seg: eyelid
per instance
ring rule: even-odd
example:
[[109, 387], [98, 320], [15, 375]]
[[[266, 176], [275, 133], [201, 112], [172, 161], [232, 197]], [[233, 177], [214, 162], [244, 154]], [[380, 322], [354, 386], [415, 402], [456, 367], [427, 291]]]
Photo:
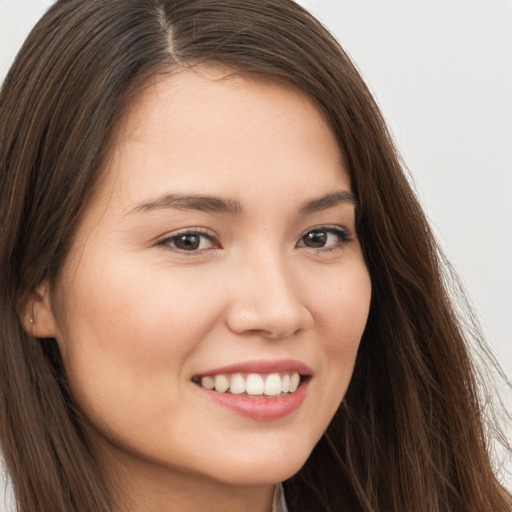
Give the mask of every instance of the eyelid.
[[154, 242], [158, 243], [167, 239], [175, 237], [180, 235], [187, 234], [191, 233], [204, 235], [212, 237], [216, 237], [215, 233], [210, 230], [206, 228], [201, 227], [191, 226], [192, 227], [181, 228], [176, 230], [170, 231], [158, 237]]
[[[350, 231], [346, 228], [339, 225], [329, 225], [331, 224], [323, 225], [319, 225], [313, 226], [307, 229], [301, 234], [297, 243], [298, 246], [310, 249], [317, 251], [326, 251], [338, 248], [346, 244], [351, 242], [354, 238]], [[299, 245], [303, 237], [310, 232], [317, 230], [323, 230], [331, 234], [339, 235], [339, 242], [333, 246], [329, 246], [317, 248], [311, 248], [304, 245]]]
[[186, 228], [181, 228], [167, 233], [157, 238], [155, 242], [155, 245], [160, 247], [165, 250], [170, 250], [182, 253], [198, 254], [208, 249], [200, 249], [192, 251], [186, 251], [172, 246], [169, 241], [178, 237], [181, 235], [190, 234], [196, 234], [207, 237], [212, 243], [212, 248], [220, 248], [220, 243], [214, 243], [218, 238], [214, 232], [206, 228], [200, 227], [188, 227]]
[[[222, 248], [222, 247], [215, 232], [203, 227], [186, 227], [169, 232], [156, 239], [155, 244], [165, 250], [174, 251], [180, 253], [199, 254], [208, 250]], [[319, 251], [327, 251], [339, 248], [352, 241], [353, 237], [348, 229], [339, 225], [321, 224], [309, 228], [302, 232], [297, 242], [296, 246]], [[213, 247], [191, 250], [189, 251], [173, 246], [170, 242], [180, 236], [180, 235], [191, 234], [200, 235], [208, 238]], [[316, 230], [325, 231], [338, 237], [338, 243], [319, 248], [309, 247], [305, 244], [301, 244], [302, 238], [310, 232]]]

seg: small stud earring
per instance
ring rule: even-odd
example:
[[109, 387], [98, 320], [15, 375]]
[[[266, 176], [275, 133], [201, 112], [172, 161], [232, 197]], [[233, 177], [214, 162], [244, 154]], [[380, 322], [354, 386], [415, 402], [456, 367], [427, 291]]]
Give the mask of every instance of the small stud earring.
[[31, 317], [29, 320], [30, 324], [34, 324], [34, 319]]

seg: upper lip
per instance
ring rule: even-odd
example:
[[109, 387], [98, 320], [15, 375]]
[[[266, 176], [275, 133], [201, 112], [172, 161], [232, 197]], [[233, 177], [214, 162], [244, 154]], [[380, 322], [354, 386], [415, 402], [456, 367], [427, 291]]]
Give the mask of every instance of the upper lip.
[[311, 376], [313, 372], [310, 367], [301, 361], [290, 359], [282, 359], [278, 360], [256, 360], [236, 363], [207, 370], [195, 375], [199, 377], [210, 375], [242, 373], [260, 373], [262, 374], [284, 372], [297, 372], [303, 375]]

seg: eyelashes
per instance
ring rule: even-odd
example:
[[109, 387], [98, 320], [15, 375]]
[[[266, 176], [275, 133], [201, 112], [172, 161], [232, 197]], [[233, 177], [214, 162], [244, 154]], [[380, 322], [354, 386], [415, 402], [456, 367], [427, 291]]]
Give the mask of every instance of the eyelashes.
[[[173, 251], [184, 254], [200, 254], [213, 249], [222, 249], [221, 243], [213, 232], [204, 228], [187, 228], [170, 233], [155, 244], [165, 250]], [[339, 226], [325, 225], [310, 228], [302, 234], [296, 244], [296, 247], [310, 249], [316, 252], [327, 252], [336, 250], [341, 248], [352, 240], [352, 237], [347, 230]]]
[[307, 247], [312, 249], [331, 250], [342, 246], [351, 241], [351, 237], [345, 229], [335, 226], [320, 226], [318, 227], [310, 228], [307, 232], [302, 235], [297, 243], [297, 247]]
[[196, 253], [216, 248], [221, 248], [220, 244], [213, 233], [202, 228], [188, 228], [171, 233], [161, 240], [157, 242], [157, 245], [168, 250], [174, 250], [185, 253]]

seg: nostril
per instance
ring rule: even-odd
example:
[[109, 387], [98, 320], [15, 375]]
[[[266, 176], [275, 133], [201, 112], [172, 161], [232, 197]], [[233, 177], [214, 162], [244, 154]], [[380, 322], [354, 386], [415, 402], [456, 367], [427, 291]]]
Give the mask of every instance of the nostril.
[[307, 328], [311, 323], [312, 316], [305, 306], [297, 303], [289, 308], [278, 307], [274, 308], [270, 305], [266, 306], [258, 305], [253, 306], [247, 305], [239, 305], [233, 308], [227, 313], [226, 322], [228, 328], [235, 333], [257, 336], [271, 340], [277, 340], [297, 335]]
[[272, 339], [280, 339], [285, 338], [296, 335], [297, 334], [302, 331], [302, 328], [297, 328], [295, 331], [291, 332], [287, 332], [279, 333], [268, 331], [264, 331], [264, 337]]

